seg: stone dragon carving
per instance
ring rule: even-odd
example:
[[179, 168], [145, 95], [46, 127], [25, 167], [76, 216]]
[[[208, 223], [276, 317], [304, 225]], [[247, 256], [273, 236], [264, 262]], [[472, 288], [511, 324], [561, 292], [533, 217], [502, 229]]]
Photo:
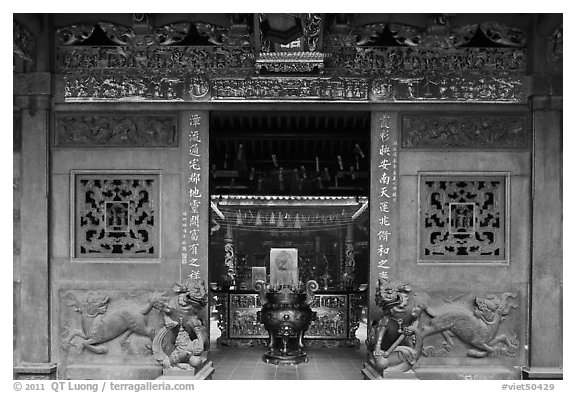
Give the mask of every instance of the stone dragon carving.
[[153, 308], [161, 309], [166, 301], [162, 293], [152, 293], [146, 305], [141, 305], [131, 300], [117, 302], [110, 304], [110, 298], [107, 294], [97, 291], [88, 291], [84, 299], [79, 299], [74, 292], [68, 291], [64, 296], [67, 305], [73, 307], [74, 311], [81, 314], [81, 328], [71, 329], [65, 326], [62, 338], [63, 348], [67, 349], [71, 346], [76, 346], [73, 340], [76, 336], [84, 340], [81, 343], [81, 350], [87, 349], [95, 354], [106, 354], [108, 349], [104, 344], [124, 334], [121, 343], [121, 348], [126, 348], [130, 335], [135, 333], [153, 338], [155, 334], [155, 329], [147, 324], [146, 316]]

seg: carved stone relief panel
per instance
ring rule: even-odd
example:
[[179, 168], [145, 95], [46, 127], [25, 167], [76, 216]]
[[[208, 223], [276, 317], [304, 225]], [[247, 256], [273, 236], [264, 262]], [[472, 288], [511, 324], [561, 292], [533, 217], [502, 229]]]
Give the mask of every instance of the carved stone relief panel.
[[419, 256], [419, 263], [507, 263], [509, 258], [507, 239], [508, 230], [507, 199], [508, 176], [504, 174], [496, 175], [446, 174], [420, 174], [419, 179], [420, 217]]
[[[481, 358], [493, 359], [500, 358], [500, 362], [507, 359], [520, 356], [522, 351], [521, 339], [522, 325], [521, 299], [519, 293], [515, 291], [507, 292], [456, 292], [415, 293], [416, 300], [423, 310], [420, 321], [419, 329], [423, 339], [422, 353], [423, 357], [452, 357], [467, 358], [467, 363], [474, 364], [479, 364]], [[426, 363], [426, 360], [421, 358], [420, 363]], [[495, 359], [488, 362], [494, 363]]]
[[64, 359], [102, 362], [102, 358], [129, 358], [134, 361], [148, 359], [152, 359], [152, 342], [155, 333], [162, 325], [162, 315], [160, 311], [165, 304], [167, 299], [164, 292], [155, 292], [147, 290], [133, 289], [120, 290], [114, 289], [61, 289], [59, 293], [60, 313], [59, 329], [60, 335], [60, 349]]
[[158, 174], [128, 173], [124, 174], [116, 173], [73, 173], [73, 191], [75, 207], [73, 221], [73, 258], [159, 258], [159, 235], [160, 203], [159, 199], [160, 181]]
[[224, 99], [314, 99], [345, 100], [368, 100], [368, 79], [308, 77], [294, 78], [283, 77], [275, 78], [257, 77], [255, 78], [221, 78], [212, 80], [213, 88], [212, 97], [217, 100]]
[[496, 71], [482, 72], [474, 71], [452, 72], [441, 72], [433, 70], [425, 72], [396, 72], [377, 77], [373, 80], [369, 99], [376, 101], [436, 101], [459, 102], [473, 101], [484, 102], [525, 102], [528, 94], [526, 87], [527, 81], [525, 76], [516, 72], [500, 72]]
[[110, 147], [120, 146], [141, 147], [153, 146], [172, 147], [177, 146], [177, 115], [166, 115], [162, 114], [152, 115], [116, 114], [112, 115], [100, 114], [56, 114], [55, 119], [55, 128], [54, 143], [56, 147], [80, 147], [84, 146], [91, 147], [103, 146]]
[[401, 144], [402, 148], [462, 148], [479, 149], [494, 148], [498, 149], [517, 148], [527, 148], [529, 135], [528, 130], [528, 117], [521, 115], [443, 115], [421, 114], [402, 115], [402, 129]]

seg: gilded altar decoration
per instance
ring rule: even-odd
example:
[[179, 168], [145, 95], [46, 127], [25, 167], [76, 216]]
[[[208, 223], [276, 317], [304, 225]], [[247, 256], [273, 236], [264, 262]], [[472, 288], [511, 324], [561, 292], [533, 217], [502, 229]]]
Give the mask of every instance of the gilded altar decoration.
[[316, 318], [312, 320], [304, 338], [329, 339], [344, 339], [348, 338], [348, 317], [347, 312], [348, 300], [345, 294], [340, 295], [336, 294], [332, 295], [321, 294], [316, 294], [311, 307], [316, 314]]
[[158, 225], [157, 220], [158, 210], [158, 175], [144, 175], [136, 174], [99, 175], [95, 174], [78, 174], [74, 175], [76, 212], [74, 219], [75, 237], [74, 258], [157, 258], [159, 254], [158, 247]]
[[437, 262], [456, 263], [477, 262], [506, 263], [508, 256], [506, 237], [507, 218], [506, 213], [507, 198], [506, 194], [507, 180], [505, 176], [446, 176], [420, 175], [420, 262]]
[[229, 338], [243, 338], [248, 339], [267, 338], [267, 333], [263, 325], [259, 320], [257, 314], [262, 305], [260, 300], [260, 296], [256, 294], [230, 294], [230, 329]]
[[151, 146], [172, 147], [177, 146], [177, 115], [142, 115], [120, 114], [110, 115], [92, 113], [88, 115], [82, 114], [55, 114], [55, 131], [54, 143], [56, 147], [78, 147], [87, 146], [92, 147], [96, 146], [117, 147], [123, 146], [136, 147], [146, 147]]
[[[63, 350], [70, 352], [74, 346], [79, 354], [85, 349], [95, 354], [103, 355], [109, 352], [108, 343], [120, 336], [119, 346], [125, 351], [147, 354], [157, 329], [148, 322], [150, 313], [153, 309], [162, 310], [167, 299], [163, 293], [150, 293], [146, 300], [145, 295], [137, 296], [122, 296], [116, 293], [112, 294], [105, 291], [83, 291], [67, 290], [62, 292], [61, 299], [63, 304], [75, 313], [79, 314], [79, 323], [70, 319], [77, 319], [68, 311], [62, 311], [68, 314], [68, 318], [64, 319], [61, 330], [61, 346]], [[134, 334], [148, 338], [147, 343], [135, 349], [136, 344], [131, 343], [130, 337]]]
[[423, 114], [417, 115], [411, 114], [402, 116], [402, 128], [401, 143], [403, 148], [458, 148], [481, 149], [492, 148], [496, 149], [517, 148], [526, 148], [528, 143], [528, 120], [526, 116], [520, 115], [441, 115]]

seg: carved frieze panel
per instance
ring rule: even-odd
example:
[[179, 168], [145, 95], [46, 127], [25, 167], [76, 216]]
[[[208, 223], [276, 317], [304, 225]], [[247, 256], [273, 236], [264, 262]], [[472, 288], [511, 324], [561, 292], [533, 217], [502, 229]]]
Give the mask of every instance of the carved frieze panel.
[[477, 115], [473, 114], [461, 115], [408, 114], [402, 116], [402, 126], [401, 147], [406, 148], [432, 148], [436, 149], [449, 148], [466, 148], [475, 149], [498, 148], [526, 148], [529, 136], [528, 129], [528, 120], [526, 116], [518, 115]]
[[468, 101], [493, 102], [525, 102], [528, 95], [526, 77], [517, 73], [491, 72], [447, 73], [437, 72], [429, 72], [425, 73], [411, 73], [393, 74], [375, 78], [372, 84], [370, 95], [371, 100], [391, 102], [414, 101], [439, 101], [462, 102]]
[[212, 98], [217, 100], [224, 99], [286, 99], [290, 100], [299, 99], [358, 100], [366, 100], [368, 96], [368, 80], [356, 78], [335, 78], [307, 77], [291, 78], [287, 77], [273, 78], [260, 77], [258, 78], [220, 78], [212, 80]]
[[159, 258], [159, 253], [159, 180], [159, 175], [135, 173], [129, 174], [113, 174], [73, 173], [75, 213], [73, 219], [73, 231], [74, 241], [73, 258]]
[[104, 69], [128, 69], [136, 67], [150, 71], [161, 69], [168, 70], [181, 69], [195, 70], [200, 69], [212, 69], [219, 70], [228, 74], [235, 68], [245, 69], [254, 67], [254, 55], [253, 50], [249, 48], [220, 46], [216, 47], [184, 46], [165, 47], [149, 46], [105, 47], [82, 46], [74, 46], [70, 47], [58, 47], [57, 52], [57, 64], [60, 71], [64, 73], [71, 73], [76, 72], [85, 73], [91, 70], [96, 71]]
[[435, 357], [456, 357], [469, 364], [479, 364], [481, 358], [494, 359], [499, 358], [501, 362], [509, 358], [514, 358], [522, 355], [521, 337], [523, 316], [521, 306], [521, 296], [517, 291], [503, 292], [457, 292], [444, 292], [416, 293], [417, 302], [423, 310], [418, 327], [423, 339], [421, 364], [427, 363], [426, 358]]
[[526, 54], [524, 49], [510, 48], [455, 48], [449, 51], [433, 48], [393, 47], [367, 47], [363, 48], [340, 48], [336, 51], [329, 53], [326, 60], [326, 69], [340, 69], [353, 74], [360, 73], [382, 74], [401, 71], [430, 71], [434, 70], [455, 71], [513, 71], [524, 72], [526, 68]]
[[507, 263], [508, 259], [507, 228], [508, 224], [507, 209], [507, 186], [508, 180], [506, 175], [450, 175], [419, 174], [420, 214], [419, 263]]
[[59, 147], [94, 147], [98, 146], [115, 147], [123, 146], [138, 147], [160, 146], [165, 147], [172, 147], [177, 146], [177, 115], [167, 115], [163, 114], [151, 115], [118, 114], [113, 115], [101, 114], [56, 114], [55, 121], [54, 146]]
[[179, 74], [173, 74], [162, 72], [147, 73], [135, 71], [128, 73], [98, 74], [77, 74], [64, 76], [64, 96], [66, 100], [85, 100], [89, 101], [104, 100], [121, 100], [129, 98], [135, 101], [145, 101], [149, 100], [162, 101], [183, 101], [187, 95], [184, 88], [185, 84], [183, 76]]
[[59, 294], [59, 303], [60, 315], [59, 319], [60, 349], [64, 359], [73, 360], [82, 360], [88, 362], [101, 362], [105, 359], [121, 359], [129, 356], [133, 360], [143, 360], [152, 358], [151, 347], [155, 332], [161, 328], [163, 319], [160, 311], [167, 299], [164, 292], [157, 292], [140, 289], [128, 289], [124, 290], [112, 289], [60, 289]]

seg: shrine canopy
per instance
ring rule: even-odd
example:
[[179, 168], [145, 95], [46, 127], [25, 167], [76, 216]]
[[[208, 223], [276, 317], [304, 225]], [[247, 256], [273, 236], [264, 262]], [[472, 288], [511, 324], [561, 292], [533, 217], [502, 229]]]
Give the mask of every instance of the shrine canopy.
[[314, 231], [331, 230], [346, 226], [363, 216], [368, 206], [368, 198], [364, 196], [313, 196], [241, 195], [212, 195], [211, 200], [212, 219], [220, 225], [227, 225], [235, 229], [253, 231]]

